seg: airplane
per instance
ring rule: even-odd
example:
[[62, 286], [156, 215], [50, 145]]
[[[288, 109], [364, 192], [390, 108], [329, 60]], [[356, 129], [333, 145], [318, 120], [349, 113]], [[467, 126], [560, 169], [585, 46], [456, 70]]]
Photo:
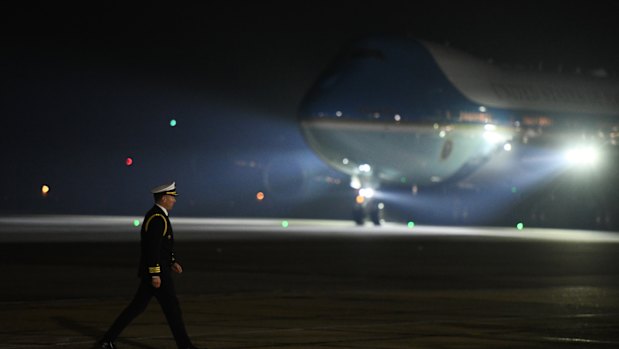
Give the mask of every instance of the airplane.
[[[301, 131], [308, 145], [326, 163], [350, 177], [350, 185], [356, 192], [353, 203], [353, 219], [361, 226], [368, 219], [378, 226], [384, 220], [385, 198], [379, 195], [384, 188], [403, 187], [412, 198], [424, 192], [441, 192], [434, 188], [449, 187], [447, 193], [460, 191], [474, 193], [452, 201], [448, 209], [466, 218], [474, 204], [480, 212], [490, 213], [489, 208], [509, 200], [498, 199], [496, 193], [502, 190], [510, 194], [528, 192], [574, 168], [588, 168], [587, 177], [601, 168], [612, 166], [619, 139], [619, 84], [601, 70], [592, 76], [506, 69], [453, 48], [421, 40], [404, 37], [371, 36], [357, 41], [348, 48], [325, 70], [300, 103], [298, 114]], [[468, 201], [494, 185], [487, 193], [496, 200], [477, 204]], [[607, 206], [594, 209], [606, 222], [612, 214]], [[603, 180], [615, 180], [611, 174]]]

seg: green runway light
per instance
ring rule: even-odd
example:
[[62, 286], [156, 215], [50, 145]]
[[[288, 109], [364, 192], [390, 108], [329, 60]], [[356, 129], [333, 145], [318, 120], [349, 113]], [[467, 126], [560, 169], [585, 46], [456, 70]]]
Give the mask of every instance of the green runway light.
[[282, 221], [281, 225], [283, 228], [287, 228], [289, 226], [289, 222], [287, 220], [283, 220], [285, 221]]
[[407, 224], [408, 228], [412, 229], [413, 227], [414, 229], [415, 223], [413, 221], [409, 221]]
[[140, 221], [137, 219], [133, 221], [133, 223], [134, 227], [138, 227], [140, 225]]
[[511, 192], [515, 194], [518, 190], [517, 187], [512, 187], [511, 190]]
[[171, 127], [175, 127], [177, 125], [177, 121], [175, 119], [171, 119], [169, 124], [170, 124]]
[[522, 222], [518, 222], [516, 226], [518, 230], [523, 230], [524, 228], [524, 224]]

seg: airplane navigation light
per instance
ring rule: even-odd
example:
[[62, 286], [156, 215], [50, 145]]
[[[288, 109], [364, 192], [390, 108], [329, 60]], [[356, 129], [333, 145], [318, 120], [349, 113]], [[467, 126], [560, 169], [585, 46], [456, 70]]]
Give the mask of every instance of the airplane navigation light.
[[362, 204], [365, 202], [365, 197], [361, 195], [357, 195], [355, 200], [357, 204], [361, 205]]

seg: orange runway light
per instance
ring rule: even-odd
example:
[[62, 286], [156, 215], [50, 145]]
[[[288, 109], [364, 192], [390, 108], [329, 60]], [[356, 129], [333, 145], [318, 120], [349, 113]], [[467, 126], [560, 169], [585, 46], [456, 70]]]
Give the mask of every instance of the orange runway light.
[[50, 190], [49, 186], [48, 186], [44, 184], [41, 188], [41, 193], [43, 197], [47, 196]]

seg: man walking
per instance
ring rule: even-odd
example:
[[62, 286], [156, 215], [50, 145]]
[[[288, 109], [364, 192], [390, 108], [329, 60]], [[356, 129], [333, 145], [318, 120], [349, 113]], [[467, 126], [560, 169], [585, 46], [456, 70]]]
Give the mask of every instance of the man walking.
[[141, 254], [138, 275], [140, 279], [139, 287], [133, 299], [113, 323], [100, 342], [100, 348], [107, 349], [113, 349], [118, 348], [114, 342], [127, 325], [145, 310], [152, 297], [157, 299], [163, 311], [179, 349], [198, 349], [191, 342], [185, 328], [171, 273], [182, 273], [183, 269], [176, 259], [173, 246], [174, 242], [173, 232], [168, 213], [175, 206], [177, 193], [175, 182], [152, 188], [151, 192], [154, 196], [155, 204], [145, 215], [141, 229]]

